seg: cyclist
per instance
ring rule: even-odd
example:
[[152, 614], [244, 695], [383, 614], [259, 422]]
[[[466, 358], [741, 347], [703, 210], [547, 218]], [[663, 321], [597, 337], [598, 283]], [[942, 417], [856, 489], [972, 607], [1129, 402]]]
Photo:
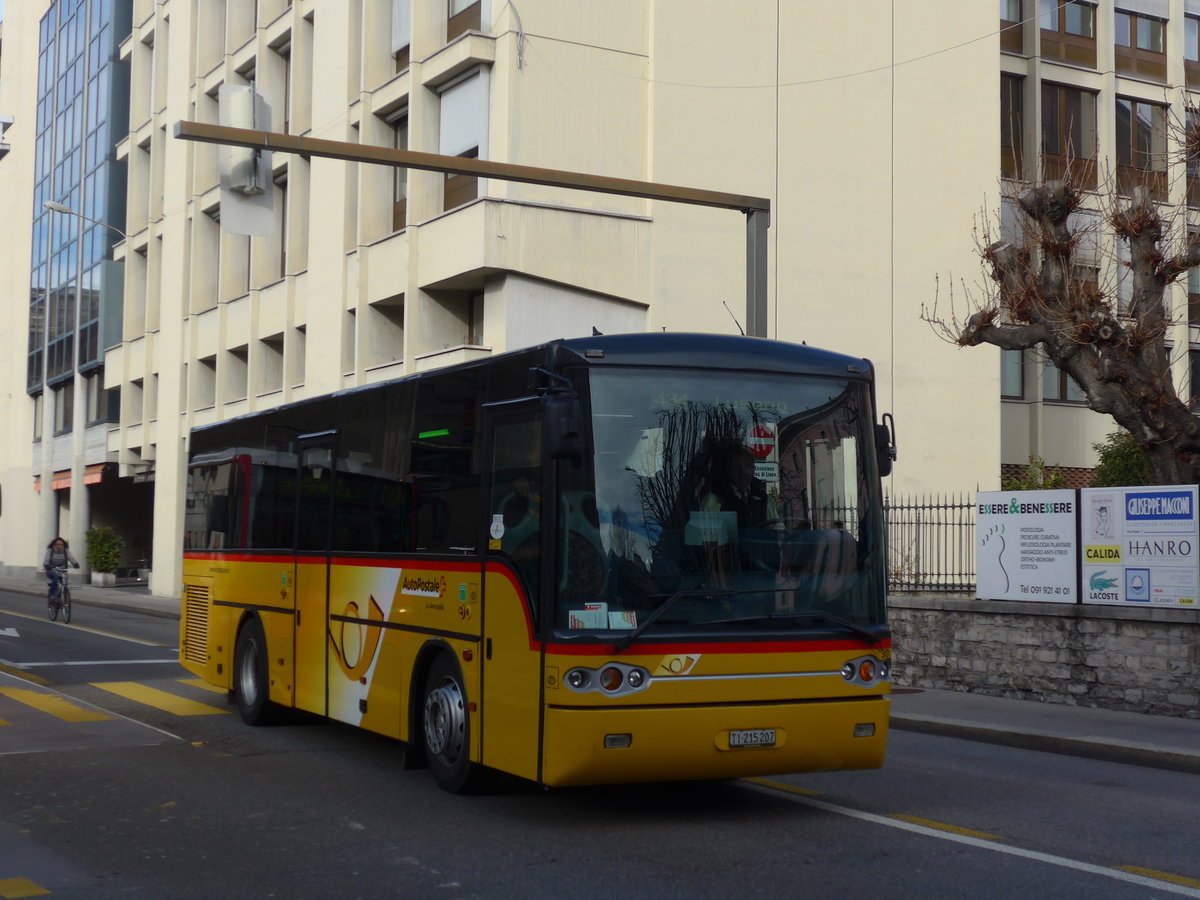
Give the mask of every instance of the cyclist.
[[79, 564], [71, 553], [65, 539], [58, 535], [48, 544], [43, 562], [43, 568], [49, 581], [48, 594], [48, 599], [52, 601], [56, 597], [61, 577], [59, 569], [65, 568], [69, 565], [75, 568], [80, 568]]

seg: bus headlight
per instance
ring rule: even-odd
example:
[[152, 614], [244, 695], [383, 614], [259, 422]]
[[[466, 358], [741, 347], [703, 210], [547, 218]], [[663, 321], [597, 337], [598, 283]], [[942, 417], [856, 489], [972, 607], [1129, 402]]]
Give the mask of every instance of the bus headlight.
[[572, 690], [581, 693], [597, 691], [610, 696], [619, 696], [637, 692], [646, 689], [651, 681], [650, 673], [644, 668], [613, 662], [607, 664], [600, 670], [577, 667], [568, 670], [564, 679], [566, 686]]
[[864, 656], [846, 662], [841, 669], [841, 675], [847, 682], [859, 686], [872, 687], [887, 679], [890, 673], [890, 663], [885, 660], [880, 660], [873, 656]]

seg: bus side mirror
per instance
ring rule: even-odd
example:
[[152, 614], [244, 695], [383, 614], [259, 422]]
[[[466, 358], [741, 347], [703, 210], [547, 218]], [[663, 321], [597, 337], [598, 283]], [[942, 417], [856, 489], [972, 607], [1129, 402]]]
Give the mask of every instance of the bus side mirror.
[[897, 458], [897, 450], [895, 442], [894, 421], [890, 413], [886, 413], [881, 416], [883, 423], [874, 425], [875, 444], [879, 473], [882, 478], [891, 474], [893, 461]]
[[548, 394], [545, 399], [545, 420], [548, 452], [551, 459], [567, 459], [577, 462], [582, 461], [583, 449], [582, 433], [583, 423], [582, 406], [578, 397], [574, 392], [563, 391]]

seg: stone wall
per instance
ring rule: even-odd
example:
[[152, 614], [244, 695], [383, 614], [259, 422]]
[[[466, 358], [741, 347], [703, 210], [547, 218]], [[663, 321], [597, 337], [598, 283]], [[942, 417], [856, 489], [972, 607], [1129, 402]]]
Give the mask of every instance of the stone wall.
[[1156, 609], [895, 596], [888, 598], [894, 651], [893, 682], [898, 686], [966, 691], [998, 696], [1200, 719], [1200, 610]]

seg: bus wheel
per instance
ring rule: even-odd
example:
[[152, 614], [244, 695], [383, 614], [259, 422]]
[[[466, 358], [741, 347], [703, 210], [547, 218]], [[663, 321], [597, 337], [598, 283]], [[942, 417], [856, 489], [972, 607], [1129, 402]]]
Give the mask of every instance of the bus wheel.
[[464, 793], [470, 791], [477, 781], [477, 768], [470, 760], [469, 723], [466, 694], [458, 669], [451, 657], [443, 653], [434, 660], [425, 682], [423, 709], [423, 738], [428, 764], [435, 779], [442, 788], [453, 793]]
[[265, 638], [261, 623], [256, 619], [249, 619], [240, 630], [236, 643], [234, 673], [234, 690], [240, 714], [244, 722], [250, 725], [266, 724], [270, 717], [268, 658]]

